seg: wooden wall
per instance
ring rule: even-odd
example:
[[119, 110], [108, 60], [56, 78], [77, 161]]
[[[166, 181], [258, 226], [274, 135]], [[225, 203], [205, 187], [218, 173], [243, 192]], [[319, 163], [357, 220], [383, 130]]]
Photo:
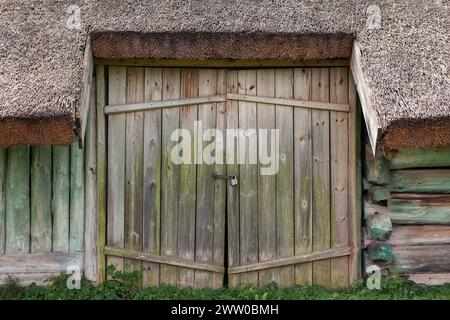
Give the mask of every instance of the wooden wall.
[[62, 255], [58, 253], [78, 253], [84, 250], [84, 152], [75, 144], [70, 147], [47, 146], [37, 147], [20, 146], [7, 149], [0, 149], [0, 281], [2, 272], [14, 273], [13, 265], [8, 265], [10, 271], [4, 271], [8, 263], [13, 263], [26, 255], [32, 265], [33, 256], [42, 260], [45, 253], [55, 253], [46, 257], [46, 262], [54, 258], [55, 263], [68, 261], [81, 255]]
[[405, 149], [386, 152], [375, 157], [367, 144], [365, 156], [365, 181], [364, 185], [365, 193], [364, 206], [366, 226], [364, 231], [366, 252], [365, 253], [366, 266], [374, 263], [380, 266], [388, 273], [396, 272], [409, 275], [410, 279], [420, 283], [431, 284], [439, 284], [450, 281], [450, 149]]

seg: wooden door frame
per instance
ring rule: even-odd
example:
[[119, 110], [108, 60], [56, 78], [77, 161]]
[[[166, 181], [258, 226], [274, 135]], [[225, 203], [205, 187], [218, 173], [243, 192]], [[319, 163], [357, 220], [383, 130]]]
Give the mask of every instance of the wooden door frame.
[[[97, 274], [96, 279], [98, 284], [106, 280], [106, 258], [104, 250], [106, 245], [106, 194], [107, 164], [106, 135], [106, 117], [104, 110], [106, 103], [107, 90], [106, 81], [106, 67], [111, 65], [157, 67], [165, 67], [228, 68], [281, 68], [316, 67], [349, 67], [349, 61], [341, 59], [337, 60], [318, 60], [295, 63], [286, 61], [180, 61], [162, 60], [158, 61], [150, 60], [112, 60], [96, 59], [96, 99], [97, 167], [97, 223], [94, 231], [97, 244], [94, 259], [96, 263]], [[352, 249], [349, 259], [349, 279], [351, 284], [358, 280], [361, 275], [361, 201], [362, 197], [361, 152], [361, 114], [356, 87], [352, 73], [349, 72], [349, 190], [349, 244]]]

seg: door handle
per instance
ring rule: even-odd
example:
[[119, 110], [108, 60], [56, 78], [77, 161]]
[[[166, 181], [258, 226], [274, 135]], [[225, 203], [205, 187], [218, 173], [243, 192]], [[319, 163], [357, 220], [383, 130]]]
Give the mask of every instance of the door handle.
[[228, 180], [231, 186], [237, 186], [239, 182], [237, 176], [231, 176], [222, 174], [218, 174], [216, 171], [213, 175], [214, 179], [217, 179]]

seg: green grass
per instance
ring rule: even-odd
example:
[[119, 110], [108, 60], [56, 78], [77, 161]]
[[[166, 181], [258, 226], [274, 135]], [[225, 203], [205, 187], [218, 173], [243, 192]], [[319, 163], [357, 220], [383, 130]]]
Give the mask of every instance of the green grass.
[[331, 290], [318, 286], [298, 286], [291, 288], [278, 288], [275, 284], [260, 288], [225, 288], [216, 290], [187, 288], [179, 289], [169, 286], [162, 286], [158, 288], [141, 289], [137, 284], [140, 278], [140, 272], [128, 273], [122, 273], [112, 270], [108, 271], [113, 278], [98, 286], [93, 286], [87, 279], [82, 279], [81, 290], [69, 290], [66, 285], [67, 276], [61, 276], [54, 279], [50, 286], [38, 286], [34, 284], [24, 288], [17, 286], [12, 280], [0, 287], [0, 300], [13, 300], [17, 299], [26, 300], [63, 300], [70, 299], [75, 300], [79, 299], [108, 300], [126, 299], [145, 300], [164, 300], [168, 299], [191, 300], [319, 300], [379, 300], [393, 300], [428, 299], [450, 300], [450, 284], [430, 287], [419, 286], [398, 276], [383, 278], [381, 284], [381, 290], [370, 290], [361, 283], [357, 284], [350, 288]]

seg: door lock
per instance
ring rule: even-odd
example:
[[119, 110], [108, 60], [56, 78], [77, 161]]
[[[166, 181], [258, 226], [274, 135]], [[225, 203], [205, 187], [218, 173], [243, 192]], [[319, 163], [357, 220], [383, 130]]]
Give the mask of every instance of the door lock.
[[215, 173], [214, 172], [213, 176], [215, 179], [219, 179], [228, 180], [231, 186], [234, 187], [238, 185], [239, 184], [237, 176], [232, 176]]

